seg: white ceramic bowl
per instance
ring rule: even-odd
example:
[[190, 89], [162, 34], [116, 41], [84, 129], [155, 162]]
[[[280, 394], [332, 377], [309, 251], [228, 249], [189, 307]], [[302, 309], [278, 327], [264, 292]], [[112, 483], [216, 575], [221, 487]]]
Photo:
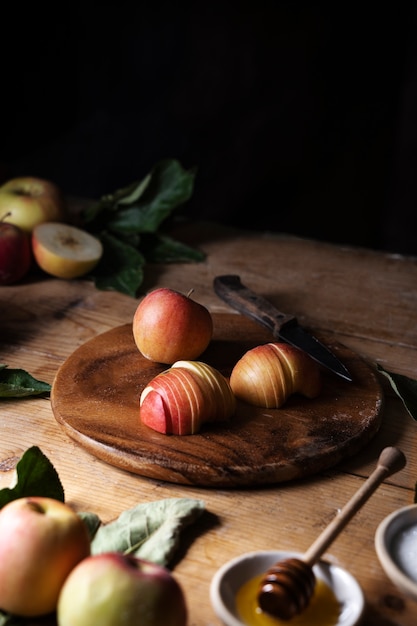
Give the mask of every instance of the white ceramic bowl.
[[[417, 503], [397, 510], [386, 517], [379, 525], [375, 534], [375, 548], [382, 567], [389, 578], [402, 592], [417, 601]], [[404, 542], [408, 536], [408, 547], [406, 550]]]
[[[257, 551], [244, 554], [224, 564], [214, 575], [210, 587], [210, 597], [213, 608], [217, 616], [225, 626], [246, 626], [240, 619], [235, 606], [235, 600], [236, 594], [242, 585], [253, 577], [263, 573], [275, 563], [284, 559], [293, 557], [302, 558], [302, 553], [282, 551]], [[335, 565], [324, 562], [320, 562], [314, 566], [314, 572], [317, 578], [323, 579], [333, 591], [341, 606], [339, 620], [335, 626], [354, 626], [358, 624], [362, 616], [365, 606], [364, 596], [361, 588], [355, 578], [345, 570]]]

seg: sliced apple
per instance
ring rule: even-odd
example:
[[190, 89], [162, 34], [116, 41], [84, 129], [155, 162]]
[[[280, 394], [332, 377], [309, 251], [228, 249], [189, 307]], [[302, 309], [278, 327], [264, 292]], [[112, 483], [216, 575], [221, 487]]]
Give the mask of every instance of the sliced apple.
[[71, 279], [85, 275], [95, 267], [101, 258], [103, 251], [101, 242], [89, 233], [79, 228], [67, 224], [55, 222], [46, 222], [35, 227], [32, 233], [32, 246], [34, 257], [37, 263], [45, 272], [58, 278]]

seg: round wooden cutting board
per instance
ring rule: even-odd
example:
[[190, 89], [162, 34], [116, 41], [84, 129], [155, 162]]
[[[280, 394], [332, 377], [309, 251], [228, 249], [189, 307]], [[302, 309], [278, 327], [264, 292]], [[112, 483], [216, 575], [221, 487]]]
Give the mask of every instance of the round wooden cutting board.
[[[168, 367], [153, 363], [143, 357], [134, 343], [131, 323], [115, 328], [92, 339], [76, 350], [59, 369], [53, 384], [51, 398], [54, 415], [69, 436], [93, 455], [115, 466], [146, 477], [180, 484], [224, 488], [251, 487], [282, 482], [304, 477], [333, 466], [343, 459], [356, 453], [375, 435], [380, 425], [383, 402], [383, 393], [375, 370], [356, 354], [340, 344], [326, 343], [350, 371], [354, 381], [350, 383], [323, 369], [323, 390], [318, 398], [311, 400], [294, 394], [281, 409], [273, 410], [257, 408], [239, 402], [236, 414], [229, 422], [205, 425], [198, 434], [186, 436], [163, 435], [141, 424], [139, 416], [139, 399], [141, 391], [152, 378]], [[232, 313], [228, 314], [213, 314], [214, 336], [208, 349], [199, 359], [214, 366], [227, 376], [238, 359], [251, 347], [274, 340], [269, 332], [251, 320]]]

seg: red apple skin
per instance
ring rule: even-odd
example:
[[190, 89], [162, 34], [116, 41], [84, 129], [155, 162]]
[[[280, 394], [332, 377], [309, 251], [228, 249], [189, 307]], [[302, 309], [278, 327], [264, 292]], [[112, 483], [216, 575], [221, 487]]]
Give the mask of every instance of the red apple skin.
[[9, 502], [0, 510], [0, 609], [9, 613], [24, 617], [37, 617], [55, 611], [61, 587], [70, 572], [79, 562], [90, 554], [90, 540], [87, 528], [79, 516], [67, 505], [57, 500], [43, 497], [26, 497]]
[[58, 626], [148, 626], [186, 626], [188, 618], [185, 597], [181, 587], [169, 570], [159, 565], [144, 560], [114, 552], [108, 552], [88, 557], [76, 566], [67, 578], [60, 595], [57, 608], [57, 620]]
[[15, 225], [0, 221], [0, 285], [11, 285], [21, 280], [28, 272], [32, 263], [31, 245], [29, 235]]
[[203, 353], [210, 343], [213, 332], [213, 319], [207, 308], [178, 291], [167, 288], [158, 288], [145, 296], [136, 309], [133, 320], [133, 334], [135, 342], [140, 352], [147, 358], [152, 361], [170, 365], [179, 360], [195, 360]]
[[31, 176], [24, 176], [11, 179], [0, 186], [0, 219], [4, 216], [4, 221], [14, 224], [29, 234], [37, 224], [50, 221], [66, 221], [67, 215], [67, 206], [63, 195], [59, 187], [51, 181]]

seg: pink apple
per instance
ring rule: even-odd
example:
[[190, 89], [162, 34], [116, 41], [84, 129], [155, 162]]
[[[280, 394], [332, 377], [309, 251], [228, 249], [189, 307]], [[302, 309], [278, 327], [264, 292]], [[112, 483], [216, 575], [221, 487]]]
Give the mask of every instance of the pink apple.
[[167, 364], [172, 364], [179, 359], [193, 360], [199, 357], [208, 346], [211, 340], [213, 331], [213, 322], [212, 317], [208, 309], [188, 296], [170, 288], [158, 288], [145, 296], [136, 309], [133, 320], [133, 334], [135, 342], [139, 350], [144, 356], [152, 361]]
[[15, 178], [9, 180], [0, 186], [0, 216], [7, 214], [5, 221], [16, 225], [29, 234], [37, 224], [52, 221], [65, 221], [67, 214], [66, 204], [62, 193], [58, 186], [52, 182], [41, 178], [28, 176]]
[[58, 626], [143, 626], [187, 626], [187, 610], [185, 598], [181, 587], [169, 570], [151, 562], [114, 552], [108, 552], [88, 557], [77, 565], [69, 575], [63, 587], [58, 601], [57, 614]]
[[31, 244], [28, 234], [23, 231], [18, 227], [4, 221], [0, 221], [0, 285], [8, 285], [16, 283], [24, 277], [28, 272], [32, 263]]
[[236, 397], [252, 405], [268, 408], [280, 408], [292, 394], [298, 393], [312, 399], [318, 396], [321, 390], [321, 370], [319, 364], [303, 351], [289, 344], [282, 342], [276, 342], [258, 346], [246, 352], [233, 368], [230, 378], [230, 385]]
[[203, 362], [182, 360], [174, 363], [171, 368], [163, 372], [150, 381], [143, 390], [140, 397], [140, 419], [146, 426], [164, 434], [189, 435], [197, 433], [204, 422], [210, 422], [227, 420], [235, 413], [236, 399], [226, 378], [215, 368]]
[[44, 497], [25, 497], [9, 502], [0, 511], [0, 609], [9, 613], [25, 617], [34, 617], [47, 614], [55, 610], [62, 585], [70, 572], [81, 560], [90, 554], [90, 540], [86, 525], [76, 513], [67, 505], [57, 500]]

